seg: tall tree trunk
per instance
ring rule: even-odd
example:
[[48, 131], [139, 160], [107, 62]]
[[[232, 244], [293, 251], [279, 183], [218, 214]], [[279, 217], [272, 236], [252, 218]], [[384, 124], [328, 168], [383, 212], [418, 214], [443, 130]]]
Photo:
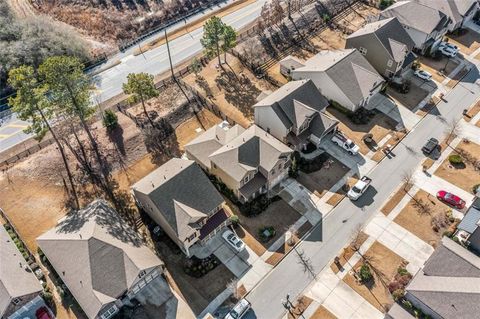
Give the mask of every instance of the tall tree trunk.
[[93, 136], [85, 120], [84, 116], [83, 111], [80, 107], [72, 90], [67, 82], [66, 87], [70, 96], [70, 98], [80, 120], [81, 125], [85, 131], [92, 147], [94, 151], [96, 158], [99, 163], [101, 170], [101, 172], [105, 182], [104, 188], [109, 198], [114, 204], [117, 208], [118, 204], [112, 189], [111, 188], [111, 181], [109, 173], [100, 153], [98, 145]]
[[94, 185], [98, 182], [102, 182], [97, 179], [93, 168], [89, 160], [88, 161], [88, 156], [86, 151], [78, 135], [74, 126], [70, 124], [70, 129], [79, 147], [81, 154], [80, 156], [76, 151], [71, 145], [70, 143], [66, 143], [72, 153], [76, 156], [77, 160], [83, 167], [89, 176], [92, 184]]
[[65, 151], [52, 127], [50, 125], [44, 114], [41, 109], [37, 107], [37, 109], [42, 119], [47, 127], [53, 138], [58, 148], [62, 158], [67, 174], [68, 179], [70, 184], [76, 207], [75, 208], [79, 209], [80, 205], [73, 178]]
[[147, 118], [150, 123], [150, 124], [154, 129], [155, 127], [153, 120], [150, 117], [148, 113], [146, 108], [145, 103], [143, 96], [140, 96], [140, 98], [143, 110]]

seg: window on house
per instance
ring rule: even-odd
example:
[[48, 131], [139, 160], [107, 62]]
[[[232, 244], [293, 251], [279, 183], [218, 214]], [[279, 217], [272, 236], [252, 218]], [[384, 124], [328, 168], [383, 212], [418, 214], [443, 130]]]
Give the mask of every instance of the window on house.
[[143, 270], [139, 273], [138, 277], [139, 275], [139, 278], [141, 278], [146, 275], [146, 271], [144, 270]]
[[359, 47], [358, 51], [359, 49], [359, 51], [362, 55], [366, 55], [367, 53], [367, 49], [363, 48], [364, 47]]
[[215, 163], [212, 163], [213, 166], [216, 170], [217, 167]]
[[101, 315], [101, 318], [104, 319], [108, 319], [112, 317], [116, 312], [118, 309], [114, 304], [113, 306], [106, 311], [106, 312]]
[[274, 175], [275, 173], [275, 169], [274, 167], [271, 171], [271, 175]]
[[14, 298], [12, 301], [12, 303], [16, 305], [20, 303], [21, 301], [21, 299], [19, 298]]
[[246, 184], [249, 180], [249, 175], [246, 175], [244, 179], [244, 184]]
[[190, 242], [196, 238], [196, 234], [195, 233], [193, 234], [187, 238], [187, 241]]
[[387, 63], [387, 66], [390, 67], [393, 65], [393, 61], [389, 59]]
[[281, 162], [278, 166], [278, 169], [281, 170], [282, 166]]

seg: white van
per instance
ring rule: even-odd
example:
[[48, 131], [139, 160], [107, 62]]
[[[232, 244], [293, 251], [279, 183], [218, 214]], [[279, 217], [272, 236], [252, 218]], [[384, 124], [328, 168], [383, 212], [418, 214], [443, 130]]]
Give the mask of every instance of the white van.
[[239, 301], [225, 317], [224, 319], [239, 319], [243, 317], [249, 310], [251, 308], [251, 304], [245, 299], [243, 299]]

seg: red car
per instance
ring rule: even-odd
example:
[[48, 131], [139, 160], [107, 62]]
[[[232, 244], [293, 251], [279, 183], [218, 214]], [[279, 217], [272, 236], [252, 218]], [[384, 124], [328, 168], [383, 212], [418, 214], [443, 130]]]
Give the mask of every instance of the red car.
[[40, 307], [36, 312], [36, 318], [39, 319], [53, 319], [48, 310], [46, 307]]
[[436, 197], [440, 200], [458, 209], [463, 209], [465, 206], [465, 201], [459, 197], [451, 193], [442, 190], [438, 192]]

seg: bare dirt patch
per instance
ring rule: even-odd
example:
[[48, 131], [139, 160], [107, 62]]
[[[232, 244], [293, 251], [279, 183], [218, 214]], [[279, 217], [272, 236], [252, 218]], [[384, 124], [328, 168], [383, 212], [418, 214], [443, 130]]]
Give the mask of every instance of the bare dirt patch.
[[291, 313], [288, 314], [288, 319], [291, 319], [304, 318], [303, 313], [313, 301], [311, 298], [304, 296], [300, 296], [294, 304], [294, 306], [291, 310]]
[[327, 107], [327, 113], [339, 120], [339, 129], [360, 147], [360, 151], [364, 156], [372, 149], [374, 149], [372, 145], [368, 145], [363, 141], [363, 137], [368, 133], [372, 134], [374, 142], [377, 143], [381, 141], [385, 136], [394, 131], [396, 124], [394, 121], [385, 115], [379, 112], [372, 118], [368, 124], [355, 124], [344, 114], [332, 107]]
[[[240, 238], [243, 238], [247, 236], [242, 230], [246, 230], [252, 237], [266, 249], [267, 249], [279, 238], [285, 235], [285, 232], [302, 216], [283, 200], [278, 200], [271, 203], [265, 211], [258, 215], [250, 217], [247, 217], [241, 214], [238, 214], [240, 221], [241, 228], [236, 230]], [[262, 240], [259, 233], [260, 229], [266, 226], [272, 226], [274, 229], [276, 234], [266, 242]]]
[[420, 63], [420, 68], [432, 74], [433, 79], [438, 82], [442, 82], [445, 78], [447, 76], [459, 65], [459, 62], [455, 61], [444, 56], [438, 59], [434, 59], [422, 56], [418, 56], [418, 60]]
[[294, 245], [312, 228], [312, 225], [308, 222], [307, 222], [301, 226], [297, 231], [293, 233], [291, 238], [289, 241], [285, 241], [282, 246], [277, 249], [266, 261], [268, 263], [274, 266], [287, 254], [292, 250]]
[[[395, 219], [394, 222], [403, 227], [427, 243], [435, 247], [438, 245], [443, 235], [444, 231], [448, 230], [450, 223], [447, 216], [447, 212], [451, 210], [447, 205], [441, 202], [433, 196], [423, 190], [419, 190]], [[444, 225], [438, 227], [437, 231], [434, 230], [434, 221], [438, 219], [443, 222], [436, 225], [442, 224]]]
[[463, 54], [469, 55], [473, 52], [480, 47], [480, 36], [477, 32], [470, 30], [466, 29], [466, 32], [462, 34], [457, 36], [452, 34], [448, 35], [449, 43], [456, 45]]
[[[377, 309], [384, 313], [387, 312], [394, 301], [388, 289], [388, 284], [394, 277], [397, 271], [400, 266], [405, 267], [406, 263], [402, 258], [386, 247], [376, 241], [365, 254], [365, 259], [368, 260], [374, 278], [373, 283], [368, 283], [364, 284], [360, 282], [351, 274], [346, 275], [343, 280], [353, 289]], [[357, 272], [363, 263], [362, 259], [353, 268]]]
[[310, 319], [336, 319], [338, 318], [334, 315], [327, 309], [323, 306], [319, 306], [312, 316], [311, 315]]
[[[478, 183], [480, 179], [480, 171], [475, 169], [475, 168], [472, 164], [466, 161], [465, 160], [463, 165], [454, 166], [450, 164], [447, 157], [444, 161], [435, 172], [434, 174], [463, 189], [468, 192], [472, 192], [472, 187]], [[465, 143], [467, 142], [463, 141], [455, 148], [458, 150], [468, 152], [472, 157], [477, 159], [477, 161], [480, 160], [480, 145], [471, 142]], [[453, 151], [452, 154], [456, 154]]]
[[349, 245], [342, 250], [342, 252], [335, 261], [335, 262], [330, 265], [330, 267], [333, 271], [336, 274], [341, 271], [350, 258], [351, 258], [360, 247], [368, 238], [369, 237], [366, 233], [362, 232], [360, 232], [358, 236]]
[[429, 92], [426, 90], [418, 86], [412, 82], [410, 86], [410, 89], [408, 93], [403, 94], [391, 87], [387, 87], [387, 92], [386, 90], [387, 95], [397, 102], [404, 106], [413, 111], [418, 105], [422, 101], [428, 96]]
[[388, 201], [382, 208], [381, 211], [384, 215], [388, 216], [391, 211], [396, 207], [405, 196], [407, 196], [407, 192], [412, 188], [412, 184], [403, 184], [393, 195]]
[[329, 155], [329, 159], [324, 163], [323, 167], [319, 170], [308, 174], [301, 171], [300, 170], [297, 179], [298, 181], [313, 193], [319, 197], [323, 197], [335, 184], [347, 174], [350, 169], [344, 165], [339, 161], [333, 157]]
[[358, 180], [358, 178], [354, 177], [350, 177], [352, 178], [349, 178], [346, 184], [349, 187], [343, 187], [338, 190], [328, 199], [326, 203], [330, 205], [335, 206], [345, 197], [347, 193], [347, 189], [350, 189]]
[[177, 288], [188, 304], [197, 315], [201, 313], [216, 296], [227, 288], [228, 283], [235, 279], [235, 276], [230, 272], [226, 266], [221, 263], [212, 270], [200, 278], [196, 278], [188, 275], [184, 272], [184, 265], [188, 260], [178, 247], [168, 236], [164, 235], [160, 240], [155, 243], [157, 251], [161, 259], [164, 261], [169, 273]]
[[192, 74], [185, 78], [185, 82], [196, 88], [202, 94], [213, 103], [217, 105], [222, 112], [228, 117], [237, 123], [247, 128], [253, 122], [253, 110], [252, 106], [256, 103], [258, 97], [262, 91], [272, 91], [276, 88], [264, 80], [259, 80], [234, 57], [227, 54], [228, 65], [223, 65], [223, 69], [219, 67], [217, 59], [213, 59], [208, 65], [203, 68], [198, 77]]

